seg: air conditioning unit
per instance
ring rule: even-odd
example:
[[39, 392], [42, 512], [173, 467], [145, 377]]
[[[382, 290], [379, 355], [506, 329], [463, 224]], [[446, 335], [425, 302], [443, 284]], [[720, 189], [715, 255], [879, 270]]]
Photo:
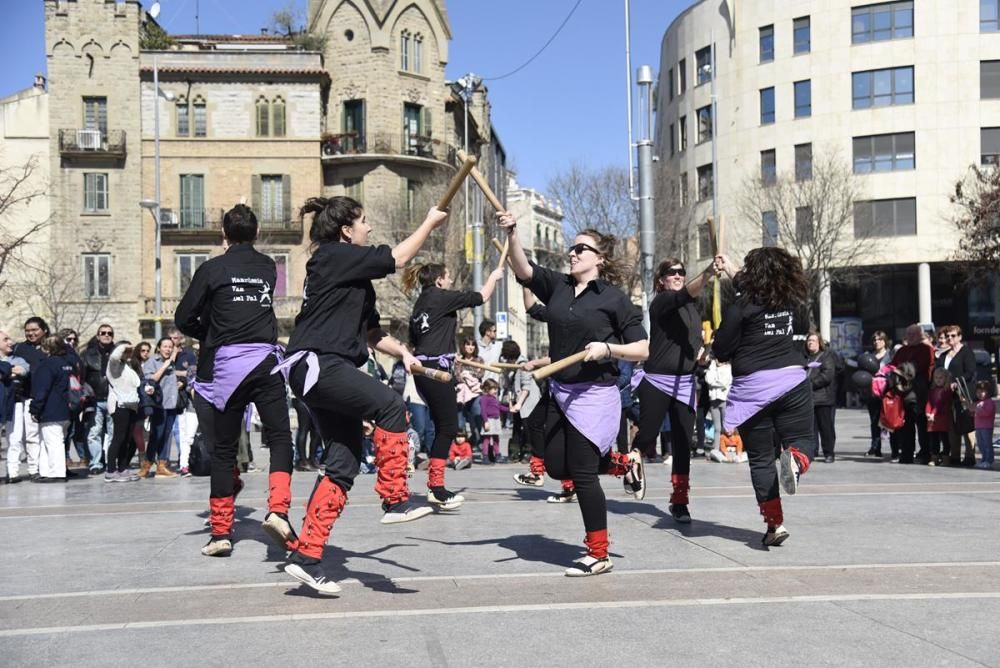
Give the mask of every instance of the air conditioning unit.
[[77, 143], [80, 148], [86, 150], [101, 150], [101, 132], [98, 130], [77, 130]]
[[172, 209], [166, 208], [160, 208], [160, 223], [161, 229], [168, 228], [179, 228], [179, 219], [177, 214]]

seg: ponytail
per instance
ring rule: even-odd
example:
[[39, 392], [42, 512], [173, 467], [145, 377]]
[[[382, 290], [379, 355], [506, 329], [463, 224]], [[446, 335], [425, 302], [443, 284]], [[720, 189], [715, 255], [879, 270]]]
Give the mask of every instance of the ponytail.
[[427, 264], [413, 264], [407, 267], [403, 274], [401, 281], [401, 288], [408, 297], [419, 284], [422, 289], [433, 286], [437, 280], [444, 276], [447, 270], [444, 264], [436, 263], [429, 263]]
[[341, 231], [342, 226], [350, 227], [359, 216], [363, 215], [364, 209], [360, 203], [352, 198], [344, 196], [329, 197], [320, 197], [309, 198], [300, 209], [299, 217], [300, 221], [308, 214], [313, 214], [313, 221], [310, 227], [309, 236], [313, 248], [324, 242], [340, 242], [342, 238]]

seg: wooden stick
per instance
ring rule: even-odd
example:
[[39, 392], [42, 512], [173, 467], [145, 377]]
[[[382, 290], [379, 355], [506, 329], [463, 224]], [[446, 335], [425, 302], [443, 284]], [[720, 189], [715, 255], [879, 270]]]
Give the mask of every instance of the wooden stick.
[[552, 363], [533, 372], [532, 376], [536, 380], [542, 380], [566, 368], [584, 360], [589, 351], [584, 350]]
[[725, 254], [725, 220], [724, 215], [720, 213], [717, 235], [717, 240], [718, 246], [716, 250], [718, 254]]
[[463, 159], [463, 163], [452, 179], [447, 190], [438, 203], [437, 208], [442, 211], [447, 210], [462, 184], [466, 178], [475, 168], [476, 158], [467, 156]]
[[499, 374], [502, 373], [502, 369], [482, 363], [458, 357], [454, 358], [457, 366], [459, 364]]
[[710, 242], [713, 258], [719, 254], [719, 245], [714, 222], [710, 217], [707, 221]]
[[[470, 174], [472, 178], [479, 187], [490, 204], [499, 212], [505, 211], [504, 207], [489, 185], [482, 173], [474, 166]], [[460, 160], [466, 161], [470, 159], [460, 148], [456, 154]]]
[[499, 368], [504, 369], [519, 370], [523, 368], [523, 364], [519, 364], [502, 362], [493, 362], [493, 365]]
[[450, 373], [437, 369], [428, 368], [418, 363], [416, 363], [409, 368], [414, 375], [422, 375], [436, 381], [444, 383], [449, 383], [452, 381], [452, 377]]
[[509, 238], [504, 241], [502, 248], [499, 261], [497, 267], [499, 269], [503, 269], [506, 262], [508, 258], [509, 248]]
[[506, 244], [502, 244], [495, 238], [491, 240], [491, 241], [496, 250], [501, 253], [502, 259], [501, 264], [502, 267], [503, 261], [506, 261], [508, 265], [512, 265], [512, 262], [509, 257], [505, 255], [507, 251]]

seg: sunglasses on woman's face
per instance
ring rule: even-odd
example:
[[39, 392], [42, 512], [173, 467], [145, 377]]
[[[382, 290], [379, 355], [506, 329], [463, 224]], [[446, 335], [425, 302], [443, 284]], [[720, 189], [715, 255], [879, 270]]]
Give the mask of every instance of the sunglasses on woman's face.
[[598, 255], [600, 255], [600, 251], [597, 249], [585, 243], [578, 243], [573, 245], [568, 248], [568, 253], [575, 254], [578, 256], [582, 255], [583, 252], [588, 250], [593, 252]]
[[663, 275], [665, 277], [670, 277], [677, 276], [686, 277], [686, 269], [682, 268], [671, 267], [671, 268], [666, 269]]

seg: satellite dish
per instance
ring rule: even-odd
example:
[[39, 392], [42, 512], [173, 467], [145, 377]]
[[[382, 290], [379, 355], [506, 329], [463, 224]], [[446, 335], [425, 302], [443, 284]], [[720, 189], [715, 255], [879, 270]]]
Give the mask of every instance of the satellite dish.
[[148, 13], [153, 19], [157, 18], [160, 12], [160, 5], [159, 1], [155, 1], [151, 7]]

